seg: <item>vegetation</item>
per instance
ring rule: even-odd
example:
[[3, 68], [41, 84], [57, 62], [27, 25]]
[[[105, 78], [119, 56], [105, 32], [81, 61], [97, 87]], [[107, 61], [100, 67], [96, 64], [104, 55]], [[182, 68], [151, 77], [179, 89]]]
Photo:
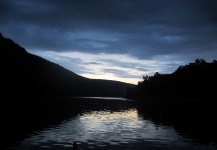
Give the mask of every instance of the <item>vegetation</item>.
[[58, 65], [35, 55], [30, 54], [23, 48], [9, 39], [5, 38], [0, 34], [1, 60], [1, 71], [3, 76], [2, 79], [3, 80], [2, 85], [3, 88], [2, 93], [6, 96], [10, 96], [14, 95], [19, 96], [25, 96], [27, 95], [36, 97], [47, 96], [51, 97], [72, 96], [111, 96], [122, 97], [126, 95], [126, 91], [128, 87], [130, 88], [136, 85], [115, 81], [103, 80], [97, 80], [85, 78], [74, 73]]
[[202, 59], [196, 59], [194, 63], [190, 63], [184, 66], [180, 66], [176, 71], [170, 74], [161, 74], [157, 72], [152, 76], [145, 76], [143, 77], [143, 81], [138, 83], [137, 87], [132, 90], [128, 92], [128, 96], [132, 98], [160, 97], [160, 98], [165, 97], [170, 98], [168, 97], [179, 98], [216, 98], [217, 74], [217, 63], [216, 59], [209, 63]]

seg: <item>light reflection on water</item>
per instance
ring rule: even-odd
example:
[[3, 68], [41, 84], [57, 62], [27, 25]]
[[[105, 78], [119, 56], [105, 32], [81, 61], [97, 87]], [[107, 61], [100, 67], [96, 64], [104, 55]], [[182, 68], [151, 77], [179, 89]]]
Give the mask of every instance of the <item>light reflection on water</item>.
[[143, 118], [139, 116], [137, 110], [134, 108], [114, 110], [113, 111], [110, 105], [109, 109], [104, 108], [101, 110], [83, 110], [83, 112], [78, 114], [74, 117], [64, 121], [60, 125], [53, 127], [47, 128], [41, 131], [37, 132], [33, 134], [28, 138], [21, 142], [16, 148], [17, 150], [38, 149], [64, 149], [62, 150], [72, 149], [72, 142], [77, 141], [79, 150], [92, 149], [138, 149], [151, 149], [155, 150], [160, 149], [189, 149], [196, 150], [215, 149], [215, 147], [211, 145], [201, 145], [193, 142], [189, 139], [180, 136], [172, 127], [161, 125], [156, 125], [152, 122], [148, 120], [144, 120]]

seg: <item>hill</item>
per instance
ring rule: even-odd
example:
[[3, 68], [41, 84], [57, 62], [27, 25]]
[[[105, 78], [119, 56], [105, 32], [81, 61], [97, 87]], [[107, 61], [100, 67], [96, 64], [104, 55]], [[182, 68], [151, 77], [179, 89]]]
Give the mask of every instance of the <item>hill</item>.
[[5, 38], [0, 34], [1, 60], [1, 71], [3, 75], [3, 93], [7, 95], [18, 95], [51, 96], [111, 96], [122, 97], [126, 95], [126, 91], [128, 87], [130, 88], [134, 87], [134, 85], [117, 81], [89, 79], [78, 75], [56, 64], [42, 58], [38, 56], [30, 54], [23, 48], [14, 42], [10, 39]]
[[158, 97], [163, 98], [161, 97], [174, 98], [216, 98], [216, 88], [215, 88], [217, 84], [217, 61], [213, 59], [213, 62], [206, 62], [205, 60], [201, 59], [196, 59], [194, 63], [190, 63], [184, 66], [180, 66], [176, 71], [170, 74], [161, 74], [157, 72], [152, 76], [145, 76], [143, 77], [143, 81], [138, 84], [132, 91], [128, 93], [128, 96], [137, 98]]

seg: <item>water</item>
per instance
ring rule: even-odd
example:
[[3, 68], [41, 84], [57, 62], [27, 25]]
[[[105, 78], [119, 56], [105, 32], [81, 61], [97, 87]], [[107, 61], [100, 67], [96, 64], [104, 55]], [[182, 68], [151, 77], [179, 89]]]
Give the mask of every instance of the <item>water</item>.
[[176, 129], [171, 126], [161, 124], [157, 124], [150, 120], [144, 119], [143, 115], [138, 112], [134, 103], [129, 100], [114, 98], [76, 98], [75, 100], [78, 108], [72, 117], [66, 119], [57, 125], [51, 125], [46, 128], [30, 134], [27, 138], [17, 143], [14, 149], [19, 150], [40, 150], [38, 149], [47, 150], [51, 149], [54, 150], [70, 150], [74, 141], [77, 142], [79, 150], [94, 149], [96, 150], [101, 149], [113, 149], [111, 150], [119, 149], [134, 150], [132, 149], [141, 150], [147, 149], [158, 150], [208, 150], [217, 150], [216, 144], [213, 143], [203, 144], [194, 139], [189, 138], [189, 137], [179, 133]]

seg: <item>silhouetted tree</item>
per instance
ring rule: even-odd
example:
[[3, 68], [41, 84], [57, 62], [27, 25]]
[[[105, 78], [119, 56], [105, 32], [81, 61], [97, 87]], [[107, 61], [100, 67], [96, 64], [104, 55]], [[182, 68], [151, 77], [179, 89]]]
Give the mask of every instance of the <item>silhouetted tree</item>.
[[132, 97], [211, 97], [215, 96], [214, 88], [217, 84], [217, 61], [215, 60], [214, 59], [212, 63], [208, 63], [203, 59], [196, 59], [195, 62], [182, 66], [179, 66], [176, 71], [170, 74], [161, 74], [157, 72], [152, 76], [143, 76], [143, 81], [140, 81], [136, 88], [134, 88], [131, 92]]

